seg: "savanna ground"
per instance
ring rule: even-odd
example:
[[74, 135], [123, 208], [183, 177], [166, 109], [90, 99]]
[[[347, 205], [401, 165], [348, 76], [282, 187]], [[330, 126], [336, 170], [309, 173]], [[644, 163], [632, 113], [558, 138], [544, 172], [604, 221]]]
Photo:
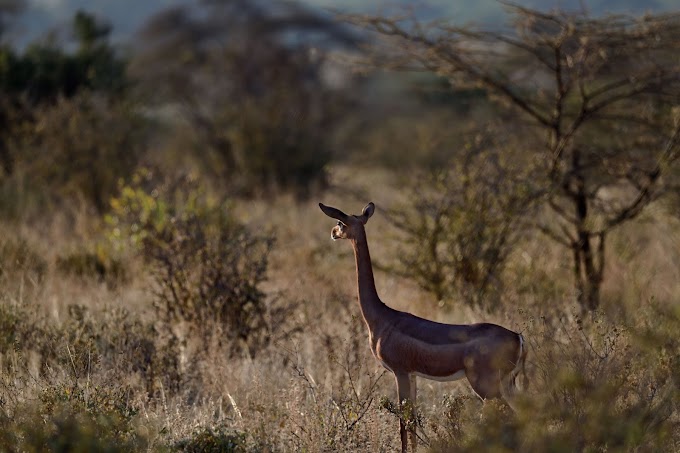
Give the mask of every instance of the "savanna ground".
[[[6, 229], [3, 240], [2, 379], [3, 443], [7, 449], [77, 451], [108, 449], [215, 451], [280, 450], [394, 451], [399, 448], [393, 377], [383, 371], [370, 355], [365, 330], [355, 299], [354, 266], [349, 245], [329, 240], [331, 224], [314, 202], [302, 203], [283, 197], [267, 202], [237, 202], [232, 213], [255, 231], [272, 232], [276, 239], [263, 288], [269, 310], [283, 310], [275, 324], [268, 324], [272, 340], [252, 357], [229, 350], [233, 341], [221, 341], [219, 329], [200, 336], [177, 324], [172, 335], [159, 324], [155, 283], [135, 260], [127, 261], [121, 276], [75, 275], [56, 264], [62, 256], [81, 257], [73, 251], [96, 248], [97, 239], [86, 215], [70, 228], [52, 228], [48, 231]], [[678, 445], [678, 315], [676, 302], [679, 222], [660, 208], [651, 210], [644, 222], [621, 231], [609, 259], [611, 269], [602, 310], [582, 320], [566, 278], [552, 277], [566, 272], [563, 257], [530, 238], [513, 255], [508, 266], [509, 282], [501, 310], [491, 313], [454, 304], [445, 309], [415, 285], [389, 273], [377, 272], [377, 288], [390, 306], [443, 322], [462, 323], [493, 321], [523, 332], [531, 346], [528, 367], [529, 385], [516, 418], [492, 401], [482, 405], [465, 382], [439, 383], [419, 379], [419, 433], [423, 447], [431, 451], [470, 450], [674, 450]], [[398, 186], [386, 171], [346, 166], [333, 173], [333, 187], [323, 194], [324, 201], [358, 210], [364, 203], [347, 193], [346, 187], [370, 190], [381, 207], [397, 202]], [[392, 259], [398, 237], [380, 210], [367, 227], [374, 260], [382, 263]]]
[[[516, 415], [494, 400], [481, 403], [464, 380], [446, 384], [418, 379], [418, 434], [422, 451], [680, 451], [680, 226], [676, 188], [677, 116], [665, 89], [677, 86], [677, 70], [662, 89], [654, 84], [667, 73], [653, 73], [647, 86], [613, 94], [612, 106], [624, 98], [647, 116], [615, 134], [608, 117], [622, 118], [620, 111], [608, 110], [586, 131], [561, 144], [559, 125], [575, 116], [581, 125], [597, 114], [573, 114], [579, 97], [565, 88], [558, 98], [554, 142], [569, 156], [584, 151], [562, 175], [565, 185], [551, 185], [538, 150], [546, 143], [544, 132], [493, 97], [504, 94], [496, 82], [451, 91], [435, 76], [393, 78], [382, 71], [334, 86], [318, 74], [347, 60], [325, 62], [266, 28], [240, 1], [213, 2], [244, 14], [192, 16], [182, 9], [162, 13], [145, 26], [145, 51], [119, 60], [107, 40], [109, 30], [86, 13], [76, 17], [76, 53], [40, 44], [23, 51], [4, 46], [3, 90], [15, 103], [3, 104], [0, 202], [0, 451], [394, 451], [399, 449], [395, 380], [372, 359], [356, 299], [354, 259], [349, 244], [329, 239], [333, 222], [318, 209], [319, 201], [356, 214], [371, 200], [378, 208], [366, 227], [380, 296], [389, 306], [447, 323], [494, 322], [522, 333], [529, 344], [527, 380]], [[571, 40], [550, 41], [561, 33], [593, 33], [608, 23], [573, 21], [557, 13], [562, 29], [538, 33], [552, 46], [570, 53]], [[297, 8], [271, 30], [320, 24], [335, 40], [350, 40], [333, 20], [299, 21]], [[433, 71], [453, 70], [451, 84], [465, 84], [477, 74], [455, 59]], [[676, 127], [658, 166], [645, 159], [669, 124]], [[57, 61], [72, 69], [71, 79], [45, 81], [41, 65]], [[582, 274], [582, 287], [573, 270], [591, 264], [583, 244], [598, 246], [600, 272]], [[583, 76], [580, 95], [619, 69], [612, 58], [601, 72]], [[593, 54], [635, 56], [646, 44], [623, 49], [616, 34], [600, 43], [618, 50]], [[572, 198], [591, 207], [583, 218], [559, 217]], [[513, 53], [506, 61], [493, 54], [490, 74], [518, 65]], [[639, 137], [632, 152], [618, 152], [624, 132]], [[550, 228], [570, 234], [571, 227], [585, 239], [563, 244]], [[652, 55], [655, 69], [678, 63], [662, 52]], [[596, 187], [581, 198], [571, 179]], [[581, 50], [561, 60], [565, 69], [588, 52]], [[35, 78], [26, 87], [13, 75], [20, 69]], [[638, 189], [643, 196], [626, 210], [626, 195]], [[541, 120], [541, 93], [528, 96]], [[656, 29], [652, 42], [678, 43]], [[213, 26], [238, 23], [235, 37]], [[619, 171], [633, 181], [632, 188], [618, 185]], [[654, 27], [644, 22], [631, 36], [639, 37]], [[424, 53], [434, 67], [441, 63], [436, 52]], [[403, 55], [418, 55], [418, 49], [402, 46]], [[357, 17], [354, 23], [386, 25]], [[219, 37], [225, 48], [206, 46]], [[581, 290], [597, 286], [587, 300]], [[677, 30], [663, 21], [661, 30]], [[181, 58], [172, 49], [183, 44]]]

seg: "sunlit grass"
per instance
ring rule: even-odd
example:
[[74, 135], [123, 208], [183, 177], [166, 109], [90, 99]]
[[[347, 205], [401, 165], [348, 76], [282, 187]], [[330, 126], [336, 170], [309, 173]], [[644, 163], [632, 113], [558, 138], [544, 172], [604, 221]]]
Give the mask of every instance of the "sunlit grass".
[[[222, 342], [189, 335], [177, 324], [179, 341], [160, 334], [152, 306], [152, 282], [133, 256], [121, 258], [140, 270], [114, 287], [94, 275], [63, 273], [55, 259], [71, 252], [71, 236], [51, 243], [53, 254], [40, 261], [45, 246], [40, 237], [4, 238], [0, 345], [2, 449], [33, 451], [69, 444], [77, 451], [103, 448], [143, 451], [213, 448], [225, 451], [394, 451], [399, 447], [397, 413], [388, 409], [396, 403], [394, 379], [370, 355], [365, 328], [355, 301], [354, 264], [348, 244], [329, 240], [330, 225], [313, 200], [303, 204], [284, 197], [278, 200], [236, 203], [234, 212], [248, 227], [261, 232], [272, 232], [276, 239], [264, 288], [271, 302], [296, 305], [286, 322], [293, 335], [272, 343], [255, 357], [233, 356]], [[531, 348], [528, 362], [529, 388], [525, 392], [517, 415], [509, 414], [502, 404], [478, 401], [465, 382], [440, 383], [419, 379], [418, 430], [422, 451], [516, 451], [671, 450], [680, 440], [678, 403], [680, 336], [680, 317], [672, 301], [678, 287], [667, 254], [647, 252], [669, 249], [675, 237], [665, 212], [656, 210], [644, 225], [631, 225], [614, 244], [609, 257], [611, 275], [606, 288], [603, 311], [585, 319], [579, 318], [567, 281], [549, 281], [553, 274], [565, 279], [559, 253], [531, 241], [512, 257], [506, 273], [508, 291], [500, 312], [488, 313], [457, 304], [445, 310], [412, 283], [380, 271], [376, 273], [378, 291], [388, 305], [439, 321], [461, 323], [488, 320], [522, 331]], [[394, 236], [379, 210], [394, 200], [390, 186], [370, 195], [379, 208], [367, 231], [374, 261], [393, 259]], [[367, 202], [337, 185], [320, 200], [358, 210]], [[342, 168], [345, 180], [370, 178], [370, 169]], [[629, 280], [632, 274], [645, 283], [638, 286]], [[624, 247], [640, 240], [646, 247]], [[649, 227], [669, 234], [649, 234]]]

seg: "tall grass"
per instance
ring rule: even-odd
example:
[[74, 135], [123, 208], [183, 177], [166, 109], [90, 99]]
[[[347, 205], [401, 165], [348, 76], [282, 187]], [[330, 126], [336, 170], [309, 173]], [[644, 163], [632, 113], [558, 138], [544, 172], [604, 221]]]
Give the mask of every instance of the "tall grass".
[[[122, 266], [133, 271], [112, 285], [86, 265], [78, 272], [64, 272], [63, 258], [73, 255], [73, 236], [46, 244], [40, 236], [18, 237], [7, 233], [0, 243], [0, 450], [7, 451], [395, 451], [399, 446], [394, 379], [370, 355], [365, 328], [355, 301], [354, 264], [348, 246], [329, 241], [330, 226], [314, 203], [302, 204], [283, 197], [274, 201], [240, 202], [233, 206], [233, 215], [253, 232], [271, 231], [276, 238], [262, 286], [266, 307], [290, 306], [290, 314], [276, 326], [290, 333], [265, 344], [256, 356], [235, 352], [228, 342], [172, 326], [177, 335], [169, 335], [154, 308], [153, 280], [147, 264], [133, 254], [117, 256]], [[517, 415], [497, 402], [480, 402], [465, 382], [439, 383], [419, 379], [418, 432], [422, 451], [675, 451], [680, 445], [680, 313], [673, 270], [666, 268], [661, 279], [626, 265], [645, 262], [650, 270], [672, 265], [666, 255], [614, 247], [609, 262], [614, 271], [608, 284], [603, 311], [580, 319], [562, 274], [560, 256], [530, 239], [510, 258], [505, 275], [508, 287], [500, 310], [492, 314], [454, 304], [444, 312], [433, 299], [409, 282], [377, 270], [378, 292], [389, 305], [440, 321], [461, 323], [488, 320], [522, 331], [530, 346], [528, 369], [530, 386], [523, 393]], [[379, 210], [367, 232], [375, 261], [389, 260], [396, 247], [390, 226]], [[622, 232], [631, 243], [644, 239], [652, 250], [666, 250], [673, 236], [649, 235], [648, 223]], [[367, 200], [356, 200], [343, 190], [332, 189], [323, 201], [359, 209]], [[668, 228], [668, 215], [659, 209], [647, 220], [655, 228]], [[388, 186], [372, 200], [389, 204], [394, 199]], [[633, 273], [649, 283], [635, 288], [628, 280]], [[96, 253], [96, 245], [83, 241], [83, 253]]]

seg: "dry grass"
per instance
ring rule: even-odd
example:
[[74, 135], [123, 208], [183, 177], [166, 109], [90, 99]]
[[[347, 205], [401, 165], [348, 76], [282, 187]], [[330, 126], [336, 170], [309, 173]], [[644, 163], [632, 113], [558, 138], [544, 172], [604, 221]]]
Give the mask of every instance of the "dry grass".
[[[254, 231], [272, 233], [276, 240], [264, 289], [271, 303], [295, 305], [283, 329], [299, 328], [299, 332], [275, 342], [255, 357], [230, 357], [218, 341], [206, 344], [188, 336], [173, 345], [157, 334], [151, 303], [150, 283], [142, 265], [128, 256], [132, 278], [114, 287], [94, 278], [63, 275], [54, 267], [55, 258], [71, 251], [80, 231], [89, 231], [87, 241], [97, 236], [82, 225], [73, 236], [61, 229], [62, 237], [34, 235], [25, 227], [3, 226], [3, 241], [13, 241], [20, 235], [47, 265], [39, 279], [30, 265], [13, 269], [11, 261], [3, 263], [0, 407], [3, 433], [1, 450], [39, 451], [41, 439], [54, 447], [71, 435], [80, 445], [95, 448], [104, 440], [136, 450], [271, 451], [395, 451], [398, 447], [397, 417], [385, 409], [395, 397], [393, 377], [383, 372], [370, 355], [365, 330], [355, 299], [353, 258], [348, 244], [329, 241], [332, 224], [319, 210], [315, 199], [303, 204], [283, 196], [274, 201], [238, 202], [233, 212]], [[680, 332], [677, 244], [680, 225], [661, 210], [619, 232], [610, 249], [604, 311], [591, 319], [579, 320], [574, 314], [564, 256], [540, 237], [531, 238], [512, 258], [506, 277], [510, 281], [503, 311], [491, 314], [457, 306], [445, 311], [410, 282], [377, 271], [378, 292], [388, 305], [439, 321], [462, 323], [490, 320], [523, 331], [532, 346], [529, 369], [531, 384], [518, 417], [509, 416], [501, 406], [476, 400], [465, 382], [439, 383], [419, 379], [419, 396], [421, 449], [436, 451], [512, 451], [655, 450], [680, 446], [678, 405]], [[360, 179], [345, 167], [334, 175], [334, 187], [320, 201], [357, 213], [368, 200], [357, 200], [364, 188], [354, 180], [381, 182], [371, 196], [379, 209], [397, 201], [399, 183], [388, 174], [359, 169]], [[379, 210], [367, 228], [372, 255], [375, 261], [392, 260], [394, 234]], [[68, 424], [75, 414], [82, 418], [79, 428]]]

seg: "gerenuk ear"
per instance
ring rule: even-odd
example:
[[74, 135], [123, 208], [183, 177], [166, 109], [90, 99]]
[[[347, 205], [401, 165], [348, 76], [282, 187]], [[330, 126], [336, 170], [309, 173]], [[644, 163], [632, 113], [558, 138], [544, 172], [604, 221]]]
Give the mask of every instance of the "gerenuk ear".
[[369, 202], [363, 210], [360, 218], [363, 223], [366, 224], [368, 220], [373, 214], [375, 210], [375, 206], [373, 202]]
[[338, 209], [333, 207], [327, 206], [319, 202], [320, 209], [328, 216], [332, 218], [340, 221], [346, 224], [347, 215]]

